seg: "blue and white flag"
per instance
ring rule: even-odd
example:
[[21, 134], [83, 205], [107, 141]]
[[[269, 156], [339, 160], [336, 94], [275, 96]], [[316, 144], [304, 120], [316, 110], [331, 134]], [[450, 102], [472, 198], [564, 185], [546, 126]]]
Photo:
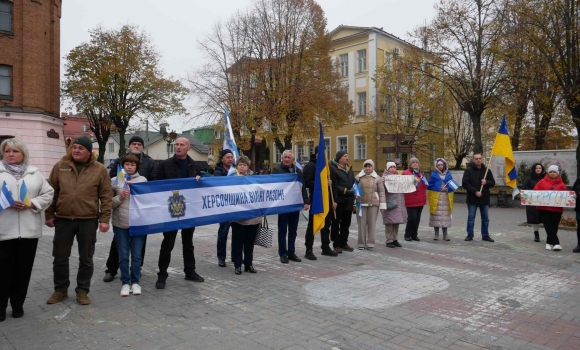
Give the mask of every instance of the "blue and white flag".
[[224, 133], [223, 149], [229, 149], [233, 152], [234, 160], [234, 165], [230, 167], [227, 176], [231, 176], [236, 174], [237, 170], [235, 166], [239, 157], [239, 152], [235, 140], [234, 136], [229, 117], [229, 111], [226, 107], [225, 112], [225, 125], [226, 129]]
[[296, 168], [302, 171], [303, 171], [303, 168], [299, 161], [298, 157], [296, 160]]
[[173, 179], [132, 184], [131, 189], [129, 216], [130, 232], [131, 236], [151, 234], [229, 221], [234, 221], [258, 217], [264, 215], [272, 215], [299, 211], [303, 209], [302, 184], [297, 174], [277, 174], [262, 176], [203, 177], [198, 182], [191, 178]]
[[445, 185], [446, 188], [452, 192], [456, 190], [460, 187], [453, 179], [450, 179]]
[[2, 188], [0, 194], [0, 211], [1, 211], [11, 206], [15, 203], [11, 192], [7, 186], [5, 181], [3, 181]]
[[353, 185], [352, 189], [354, 192], [356, 197], [360, 197], [356, 200], [357, 211], [357, 215], [360, 216], [362, 216], [362, 207], [360, 199], [361, 196], [362, 198], [363, 193], [362, 188], [361, 188], [359, 183], [357, 182], [356, 181]]

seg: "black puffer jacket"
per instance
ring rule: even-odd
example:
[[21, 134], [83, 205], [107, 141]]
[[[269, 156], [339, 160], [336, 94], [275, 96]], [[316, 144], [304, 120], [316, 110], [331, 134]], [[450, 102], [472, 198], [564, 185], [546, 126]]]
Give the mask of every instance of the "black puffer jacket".
[[[174, 156], [160, 163], [157, 169], [156, 178], [154, 179], [159, 180], [172, 179], [181, 178], [181, 168], [178, 160], [176, 156]], [[189, 164], [189, 177], [194, 177], [202, 175], [194, 160], [188, 155], [187, 160]]]
[[303, 166], [303, 177], [304, 185], [309, 191], [310, 204], [312, 202], [312, 197], [314, 190], [315, 181], [316, 163], [316, 155], [311, 153], [309, 162]]
[[331, 177], [334, 200], [337, 203], [348, 203], [348, 209], [354, 205], [354, 193], [352, 189], [353, 185], [355, 181], [355, 177], [353, 172], [352, 167], [347, 164], [345, 169], [339, 166], [337, 162], [334, 159], [330, 164], [330, 177]]
[[481, 181], [484, 177], [486, 171], [486, 167], [483, 163], [479, 169], [474, 163], [464, 171], [462, 182], [462, 186], [467, 192], [466, 204], [486, 205], [490, 205], [490, 188], [495, 187], [495, 181], [491, 170], [487, 171], [486, 181], [486, 185], [483, 186], [481, 198], [476, 196], [476, 192], [480, 191], [481, 185]]
[[[139, 174], [147, 179], [147, 181], [151, 181], [155, 180], [156, 176], [157, 164], [151, 157], [144, 153], [141, 153], [139, 159], [140, 157], [140, 165]], [[121, 161], [123, 157], [120, 157], [115, 160], [109, 171], [110, 178], [113, 178], [117, 176], [117, 168]]]
[[[272, 174], [278, 174], [297, 173], [300, 179], [303, 183], [304, 184], [304, 180], [302, 171], [293, 166], [292, 167], [288, 167], [282, 164], [279, 164], [273, 169]], [[307, 193], [305, 184], [304, 186], [303, 184], [302, 189], [302, 195], [304, 203], [305, 204], [310, 204], [310, 200]]]
[[213, 175], [216, 176], [227, 176], [228, 172], [224, 167], [222, 162], [221, 161], [216, 164], [216, 167]]

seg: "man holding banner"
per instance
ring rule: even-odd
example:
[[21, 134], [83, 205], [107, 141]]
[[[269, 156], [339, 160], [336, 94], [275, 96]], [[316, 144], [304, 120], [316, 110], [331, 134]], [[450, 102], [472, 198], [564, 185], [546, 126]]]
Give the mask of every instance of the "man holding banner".
[[[289, 263], [289, 260], [300, 262], [301, 260], [295, 253], [295, 242], [297, 234], [297, 229], [300, 216], [300, 212], [298, 211], [278, 215], [278, 240], [280, 261], [283, 263]], [[275, 174], [280, 174], [295, 173], [303, 180], [302, 172], [293, 165], [293, 156], [291, 150], [285, 150], [282, 155], [282, 163], [275, 167], [272, 173]], [[309, 210], [309, 199], [306, 190], [306, 186], [302, 186], [302, 194], [304, 205], [302, 210]], [[286, 236], [288, 236], [288, 245], [286, 245]]]
[[475, 153], [473, 156], [473, 162], [464, 172], [462, 182], [462, 186], [467, 192], [466, 202], [468, 207], [467, 236], [464, 241], [472, 241], [474, 236], [474, 225], [477, 209], [479, 206], [481, 217], [481, 232], [483, 241], [495, 242], [489, 235], [489, 217], [490, 195], [490, 188], [495, 187], [495, 181], [491, 170], [487, 169], [483, 162], [483, 157], [481, 153]]
[[[226, 267], [226, 254], [227, 240], [230, 227], [230, 221], [219, 223], [217, 242], [217, 250], [218, 266], [222, 267]], [[231, 149], [224, 149], [221, 153], [221, 161], [217, 163], [215, 171], [213, 176], [227, 176], [232, 168], [234, 163], [234, 155]]]
[[[197, 181], [201, 176], [201, 172], [197, 167], [194, 160], [186, 154], [191, 147], [188, 138], [180, 137], [175, 140], [175, 153], [173, 157], [162, 162], [157, 169], [156, 180], [160, 180], [195, 177]], [[181, 229], [183, 252], [185, 279], [197, 282], [203, 282], [205, 279], [195, 272], [195, 262], [193, 241], [192, 240], [195, 227]], [[161, 246], [158, 265], [159, 265], [158, 279], [155, 285], [157, 289], [164, 289], [168, 275], [167, 270], [169, 266], [171, 258], [171, 253], [174, 247], [177, 234], [177, 230], [163, 232], [164, 237]]]

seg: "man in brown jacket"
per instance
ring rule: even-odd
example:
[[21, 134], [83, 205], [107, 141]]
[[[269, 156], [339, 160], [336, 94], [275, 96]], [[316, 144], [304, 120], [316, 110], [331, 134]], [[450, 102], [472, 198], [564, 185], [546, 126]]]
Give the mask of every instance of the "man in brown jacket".
[[91, 304], [88, 295], [94, 268], [93, 263], [93, 257], [98, 229], [102, 232], [108, 232], [112, 208], [112, 192], [111, 181], [105, 166], [98, 162], [92, 152], [92, 142], [87, 136], [81, 136], [73, 141], [71, 154], [63, 157], [53, 168], [49, 178], [49, 183], [54, 189], [54, 196], [52, 204], [46, 211], [46, 226], [55, 228], [55, 234], [53, 244], [53, 254], [54, 258], [53, 267], [55, 291], [47, 301], [48, 305], [58, 303], [68, 298], [69, 276], [69, 259], [75, 236], [77, 240], [79, 255], [79, 265], [76, 290], [77, 302], [82, 305]]

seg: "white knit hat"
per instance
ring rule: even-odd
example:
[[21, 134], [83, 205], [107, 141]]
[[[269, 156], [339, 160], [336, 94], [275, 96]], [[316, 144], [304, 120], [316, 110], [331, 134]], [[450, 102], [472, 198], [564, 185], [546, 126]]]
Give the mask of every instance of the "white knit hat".
[[396, 163], [392, 162], [387, 162], [386, 169], [389, 169], [391, 167], [396, 167]]
[[559, 174], [560, 174], [559, 167], [556, 165], [550, 165], [548, 169], [548, 173], [553, 171]]

